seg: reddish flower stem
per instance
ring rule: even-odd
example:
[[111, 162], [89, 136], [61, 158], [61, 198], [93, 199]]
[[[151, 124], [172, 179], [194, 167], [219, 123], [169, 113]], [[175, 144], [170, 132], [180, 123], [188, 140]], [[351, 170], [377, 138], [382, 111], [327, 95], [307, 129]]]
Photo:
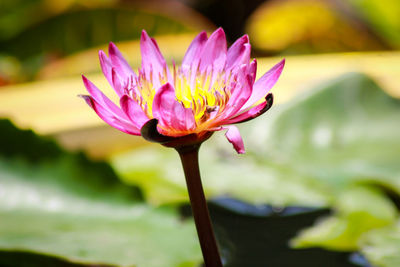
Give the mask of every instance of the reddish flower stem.
[[200, 244], [202, 250], [204, 261], [206, 267], [222, 267], [222, 264], [212, 226], [201, 180], [198, 159], [198, 153], [200, 144], [193, 145], [176, 148], [180, 156], [184, 171], [185, 176], [194, 219]]

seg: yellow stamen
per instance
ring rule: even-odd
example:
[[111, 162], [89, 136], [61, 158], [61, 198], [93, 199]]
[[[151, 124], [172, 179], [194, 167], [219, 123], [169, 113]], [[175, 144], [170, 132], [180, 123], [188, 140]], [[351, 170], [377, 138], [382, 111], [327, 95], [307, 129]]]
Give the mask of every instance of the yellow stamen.
[[[173, 75], [173, 85], [175, 89], [176, 99], [186, 108], [192, 108], [197, 127], [196, 132], [204, 131], [212, 122], [208, 121], [213, 112], [221, 113], [224, 109], [230, 97], [230, 92], [226, 89], [228, 84], [232, 82], [231, 75], [226, 78], [224, 73], [220, 73], [213, 78], [213, 71], [208, 74], [197, 74], [193, 78], [191, 72], [186, 77], [182, 70], [174, 68]], [[127, 90], [131, 92], [131, 97], [137, 101], [149, 118], [153, 117], [152, 110], [152, 105], [156, 90], [152, 82], [153, 77], [152, 73], [149, 80], [147, 80], [144, 74], [140, 73], [136, 82], [137, 90], [135, 91], [140, 93], [135, 95], [133, 88]], [[165, 84], [168, 80], [167, 72], [165, 70], [163, 74], [158, 76], [161, 85]]]

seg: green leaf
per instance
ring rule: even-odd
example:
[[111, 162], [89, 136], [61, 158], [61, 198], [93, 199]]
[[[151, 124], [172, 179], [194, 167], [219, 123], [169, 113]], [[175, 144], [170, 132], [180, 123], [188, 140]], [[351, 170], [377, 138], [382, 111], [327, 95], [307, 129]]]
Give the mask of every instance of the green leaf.
[[372, 231], [365, 236], [361, 241], [362, 247], [362, 251], [368, 258], [374, 266], [395, 267], [400, 266], [400, 225], [399, 223], [385, 228]]
[[[89, 163], [86, 169], [82, 161], [82, 156], [68, 153], [58, 148], [53, 144], [48, 146], [58, 151], [56, 156], [39, 158], [34, 161], [22, 154], [5, 157], [0, 155], [0, 251], [13, 253], [18, 252], [28, 252], [60, 258], [74, 263], [95, 264], [106, 264], [122, 266], [196, 266], [201, 260], [201, 255], [194, 227], [191, 221], [183, 222], [178, 220], [177, 210], [170, 208], [153, 208], [144, 203], [138, 198], [136, 189], [120, 183], [112, 172], [103, 172], [104, 168], [95, 169], [86, 157], [83, 162]], [[21, 132], [20, 136], [10, 137], [6, 140], [11, 144], [23, 142], [23, 134], [31, 136], [32, 148], [40, 149], [46, 142], [28, 132]], [[1, 132], [17, 132], [7, 123], [0, 125]], [[17, 261], [11, 266], [22, 266], [23, 262]], [[47, 154], [48, 149], [43, 149], [43, 155]], [[38, 266], [33, 263], [24, 266]], [[0, 257], [0, 264], [4, 263]]]
[[[252, 203], [270, 203], [276, 205], [331, 206], [337, 212], [301, 236], [296, 245], [319, 246], [342, 250], [353, 250], [358, 248], [358, 240], [367, 231], [393, 223], [398, 216], [394, 205], [384, 193], [376, 187], [386, 187], [400, 194], [400, 142], [399, 135], [400, 101], [388, 95], [371, 79], [361, 74], [350, 74], [323, 85], [285, 105], [275, 107], [268, 113], [240, 127], [247, 151], [247, 155], [237, 155], [221, 133], [216, 133], [212, 139], [204, 144], [200, 156], [200, 162], [205, 189], [209, 196], [228, 195]], [[185, 200], [184, 179], [173, 151], [149, 147], [142, 150], [114, 157], [113, 165], [127, 183], [137, 184], [142, 188], [146, 197], [152, 202], [158, 204]], [[137, 179], [145, 175], [147, 179]]]
[[307, 95], [300, 96], [288, 105], [277, 108], [267, 116], [249, 123], [248, 127], [243, 129], [248, 150], [256, 159], [267, 165], [284, 168], [291, 168], [299, 175], [305, 175], [325, 184], [335, 193], [340, 191], [344, 187], [354, 183], [372, 183], [390, 187], [400, 193], [400, 165], [398, 159], [400, 155], [400, 126], [397, 122], [400, 115], [400, 100], [393, 98], [380, 89], [378, 85], [369, 78], [360, 74], [349, 74], [320, 87]]
[[[205, 191], [208, 196], [228, 195], [254, 204], [261, 203], [272, 203], [278, 206], [297, 204], [309, 206], [323, 206], [328, 203], [328, 199], [319, 185], [311, 180], [306, 180], [296, 175], [290, 175], [290, 170], [281, 171], [259, 165], [248, 156], [237, 156], [227, 141], [215, 142], [205, 142], [200, 153], [200, 164]], [[136, 149], [130, 152], [114, 156], [111, 161], [113, 166], [127, 184], [137, 185], [142, 189], [146, 199], [152, 204], [157, 205], [186, 202], [188, 199], [185, 181], [177, 154], [174, 150], [160, 147], [159, 145]], [[218, 146], [221, 142], [227, 149], [216, 150], [214, 146]], [[215, 137], [213, 139], [223, 139], [223, 136]]]
[[292, 241], [292, 245], [303, 248], [308, 247], [322, 246], [327, 248], [344, 250], [348, 251], [357, 250], [359, 247], [359, 238], [368, 231], [374, 229], [389, 225], [395, 221], [396, 217], [396, 210], [392, 203], [381, 192], [369, 188], [356, 187], [352, 188], [346, 188], [344, 192], [340, 193], [337, 197], [337, 201], [334, 205], [337, 209], [337, 214], [320, 221], [315, 227], [307, 229], [299, 234], [300, 235]]
[[370, 185], [378, 185], [392, 190], [400, 194], [400, 166], [399, 162], [400, 152], [400, 126], [397, 122], [400, 115], [400, 101], [391, 97], [381, 90], [378, 85], [366, 76], [358, 74], [349, 74], [314, 91], [307, 95], [301, 96], [290, 104], [276, 109], [269, 117], [256, 121], [246, 130], [249, 150], [255, 159], [266, 165], [277, 168], [291, 168], [296, 175], [308, 177], [330, 189], [325, 193], [331, 195], [332, 205], [336, 209], [337, 213], [304, 233], [295, 243], [304, 246], [320, 246], [344, 250], [353, 250], [358, 248], [358, 239], [369, 230], [387, 225], [394, 222], [398, 216], [395, 206], [382, 191], [363, 187]]

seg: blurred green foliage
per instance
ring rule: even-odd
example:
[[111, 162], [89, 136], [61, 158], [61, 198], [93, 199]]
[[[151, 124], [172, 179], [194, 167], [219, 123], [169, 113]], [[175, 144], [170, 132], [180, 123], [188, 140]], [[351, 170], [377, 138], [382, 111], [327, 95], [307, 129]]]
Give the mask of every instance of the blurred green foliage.
[[[399, 213], [396, 207], [400, 192], [399, 132], [400, 101], [387, 95], [370, 78], [357, 74], [351, 74], [328, 84], [283, 106], [275, 107], [264, 117], [251, 122], [241, 128], [248, 155], [237, 157], [222, 136], [217, 134], [202, 147], [201, 159], [205, 188], [209, 196], [227, 195], [254, 204], [268, 203], [278, 206], [297, 205], [332, 208], [335, 212], [299, 234], [291, 243], [297, 247], [323, 247], [336, 250], [361, 250], [376, 266], [395, 267], [400, 265]], [[71, 263], [153, 266], [195, 266], [202, 260], [192, 222], [180, 221], [174, 205], [187, 202], [187, 193], [178, 158], [174, 151], [151, 146], [113, 157], [111, 164], [117, 173], [105, 162], [93, 162], [81, 153], [68, 153], [50, 140], [36, 136], [33, 132], [19, 130], [3, 119], [0, 123], [0, 247], [1, 255], [29, 252], [41, 255], [40, 261], [48, 255]], [[43, 65], [112, 41], [138, 40], [142, 29], [146, 29], [150, 35], [173, 34], [200, 31], [179, 17], [115, 0], [66, 0], [58, 1], [36, 0], [2, 0], [0, 4], [0, 85], [33, 80]], [[400, 3], [396, 0], [353, 0], [343, 1], [269, 1], [248, 20], [249, 37], [259, 53], [305, 53], [396, 49], [400, 46]], [[8, 259], [0, 256], [0, 266]], [[154, 209], [150, 204], [163, 206]], [[125, 183], [118, 182], [120, 175]]]
[[4, 82], [19, 82], [33, 79], [37, 73], [44, 64], [58, 59], [79, 51], [109, 43], [110, 41], [139, 40], [141, 32], [144, 28], [151, 36], [163, 34], [174, 34], [190, 32], [194, 31], [193, 24], [183, 22], [179, 17], [166, 15], [154, 10], [145, 9], [138, 3], [120, 3], [116, 1], [91, 1], [89, 5], [84, 1], [70, 1], [20, 0], [1, 2], [3, 7], [0, 12], [0, 55], [5, 59], [11, 59], [19, 63], [22, 68], [14, 68], [14, 72], [10, 73], [8, 69], [0, 63], [0, 82], [3, 75]]
[[[4, 252], [34, 252], [43, 256], [36, 259], [43, 261], [44, 255], [62, 258], [70, 262], [92, 264], [100, 263], [127, 266], [137, 265], [142, 266], [195, 266], [201, 261], [200, 250], [192, 221], [180, 222], [175, 208], [153, 208], [143, 202], [136, 188], [122, 184], [106, 163], [94, 163], [81, 154], [68, 153], [60, 148], [51, 141], [40, 138], [29, 131], [18, 130], [6, 120], [0, 120], [0, 128], [3, 135], [1, 139], [0, 164], [0, 250]], [[11, 266], [41, 266], [34, 262], [27, 263], [17, 260]], [[7, 263], [7, 257], [0, 258], [0, 265]]]
[[391, 46], [396, 48], [400, 48], [400, 2], [396, 0], [385, 0], [381, 1], [377, 0], [350, 0], [349, 2], [353, 5], [356, 10], [360, 12], [364, 19], [370, 24], [374, 31], [387, 41]]
[[398, 266], [400, 263], [399, 245], [400, 243], [400, 223], [383, 228], [371, 231], [365, 235], [361, 241], [362, 251], [365, 255], [367, 255], [371, 263], [377, 266]]
[[[385, 187], [400, 196], [399, 134], [400, 100], [392, 98], [381, 90], [378, 85], [369, 78], [360, 74], [349, 74], [325, 85], [284, 105], [272, 109], [267, 115], [250, 122], [240, 128], [248, 154], [238, 157], [223, 138], [214, 137], [204, 145], [200, 156], [205, 189], [209, 196], [228, 195], [232, 197], [257, 204], [264, 203], [271, 203], [278, 206], [297, 205], [334, 207], [335, 213], [300, 234], [292, 243], [298, 247], [309, 247], [320, 246], [332, 249], [350, 251], [362, 248], [359, 241], [370, 230], [394, 224], [399, 219], [396, 204], [386, 195]], [[126, 182], [139, 185], [144, 191], [145, 197], [153, 203], [177, 202], [187, 200], [183, 176], [179, 170], [179, 162], [173, 158], [174, 151], [164, 150], [158, 147], [140, 149], [125, 155], [116, 156], [112, 162], [114, 167]], [[154, 161], [158, 161], [157, 166], [149, 165]]]

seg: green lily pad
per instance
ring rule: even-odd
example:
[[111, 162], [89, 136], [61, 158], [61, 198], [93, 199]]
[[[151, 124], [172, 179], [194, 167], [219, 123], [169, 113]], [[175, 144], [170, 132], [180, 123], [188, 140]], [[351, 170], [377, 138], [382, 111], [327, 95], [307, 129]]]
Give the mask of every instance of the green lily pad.
[[400, 125], [397, 121], [400, 117], [400, 100], [388, 96], [372, 79], [360, 74], [349, 74], [327, 84], [321, 86], [307, 95], [300, 96], [295, 100], [285, 106], [279, 107], [259, 120], [255, 120], [242, 128], [247, 142], [247, 150], [260, 162], [275, 168], [289, 168], [293, 170], [299, 175], [305, 175], [321, 182], [328, 186], [332, 190], [340, 191], [343, 187], [356, 182], [372, 182], [390, 187], [400, 193], [400, 157]]
[[[330, 206], [336, 211], [333, 215], [305, 232], [293, 243], [302, 247], [319, 246], [340, 250], [354, 250], [359, 248], [358, 241], [363, 234], [373, 229], [392, 224], [399, 217], [394, 204], [377, 186], [382, 186], [400, 194], [400, 125], [398, 121], [400, 117], [400, 101], [386, 94], [373, 80], [362, 74], [349, 74], [321, 86], [285, 105], [273, 107], [271, 111], [261, 117], [239, 126], [248, 152], [246, 155], [237, 155], [221, 134], [217, 133], [203, 145], [200, 155], [200, 162], [205, 190], [208, 196], [227, 195], [252, 203], [269, 203], [275, 205]], [[179, 161], [173, 151], [153, 146], [127, 154], [115, 156], [111, 163], [126, 182], [139, 185], [143, 190], [145, 197], [153, 203], [159, 204], [187, 200], [184, 180]], [[146, 179], [137, 179], [145, 175]]]
[[[106, 264], [120, 266], [196, 266], [201, 262], [201, 254], [195, 230], [191, 221], [181, 222], [176, 210], [171, 208], [153, 208], [141, 201], [137, 194], [137, 189], [122, 184], [112, 172], [104, 172], [104, 168], [95, 169], [87, 158], [63, 151], [55, 145], [43, 140], [29, 132], [21, 131], [21, 135], [8, 138], [10, 144], [24, 142], [21, 137], [31, 136], [32, 147], [43, 148], [43, 156], [38, 153], [38, 157], [33, 161], [19, 152], [12, 155], [5, 150], [1, 150], [0, 164], [0, 252], [26, 252], [60, 258], [69, 262], [87, 264]], [[3, 132], [19, 132], [10, 128], [10, 124], [1, 122], [0, 127]], [[12, 266], [37, 266], [34, 262], [27, 265], [17, 260]], [[0, 258], [0, 265], [7, 263]], [[9, 154], [7, 159], [4, 154]]]
[[400, 265], [400, 256], [399, 252], [400, 248], [400, 225], [398, 222], [397, 224], [384, 228], [372, 231], [366, 235], [361, 241], [362, 247], [363, 247], [362, 252], [368, 257], [371, 262], [375, 266], [395, 267]]
[[359, 249], [359, 240], [364, 234], [373, 229], [380, 228], [391, 224], [396, 220], [397, 214], [392, 202], [380, 192], [371, 188], [353, 187], [355, 188], [346, 188], [345, 191], [338, 195], [335, 207], [337, 210], [337, 214], [326, 218], [320, 221], [313, 227], [303, 231], [291, 242], [293, 246], [302, 248], [320, 246], [331, 249], [337, 249], [347, 251], [351, 251]]

